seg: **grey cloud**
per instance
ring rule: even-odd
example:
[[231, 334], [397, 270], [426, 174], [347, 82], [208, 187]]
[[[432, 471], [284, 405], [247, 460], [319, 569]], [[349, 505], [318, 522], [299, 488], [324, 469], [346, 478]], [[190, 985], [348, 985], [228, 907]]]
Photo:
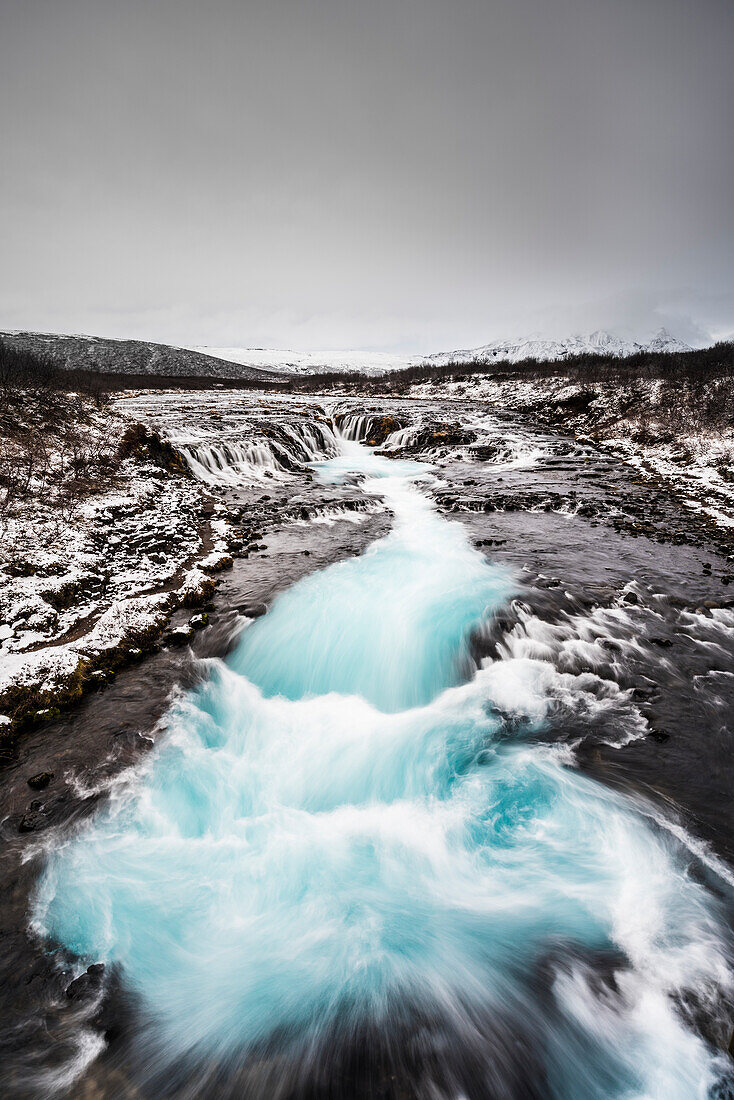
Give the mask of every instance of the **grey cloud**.
[[734, 7], [714, 0], [693, 5], [676, 0], [260, 0], [256, 2], [161, 0], [0, 0], [0, 129], [4, 159], [0, 179], [0, 326], [87, 331], [191, 343], [394, 347], [411, 351], [466, 345], [537, 329], [609, 327], [649, 328], [662, 319], [683, 337], [732, 331], [734, 223], [731, 214]]

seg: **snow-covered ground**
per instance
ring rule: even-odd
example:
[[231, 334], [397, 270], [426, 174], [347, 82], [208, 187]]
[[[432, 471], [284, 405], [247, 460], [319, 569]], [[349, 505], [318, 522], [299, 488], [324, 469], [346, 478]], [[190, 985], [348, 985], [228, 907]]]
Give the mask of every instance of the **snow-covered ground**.
[[285, 349], [252, 349], [237, 347], [216, 347], [200, 346], [187, 349], [229, 362], [249, 367], [264, 369], [286, 373], [307, 374], [326, 372], [349, 372], [379, 375], [387, 371], [403, 369], [423, 362], [424, 357], [401, 355], [396, 353], [349, 350], [338, 351], [330, 350], [302, 352]]
[[[667, 401], [674, 402], [677, 396], [659, 380], [638, 381], [633, 391], [616, 381], [583, 385], [569, 382], [564, 376], [544, 379], [502, 378], [469, 375], [462, 381], [441, 381], [419, 383], [409, 387], [410, 396], [437, 399], [470, 399], [485, 402], [493, 408], [508, 409], [579, 436], [588, 436], [594, 443], [612, 451], [647, 477], [659, 479], [676, 491], [682, 503], [712, 520], [719, 528], [734, 529], [734, 428], [722, 431], [691, 426], [673, 433], [663, 422], [656, 422], [654, 411]], [[579, 408], [575, 399], [592, 391], [594, 397]]]
[[[308, 463], [334, 455], [336, 442], [331, 423], [317, 400], [305, 405], [301, 397], [213, 390], [201, 392], [148, 390], [119, 397], [113, 405], [98, 409], [78, 396], [68, 427], [84, 424], [86, 446], [96, 454], [95, 481], [70, 507], [64, 493], [72, 478], [72, 466], [55, 463], [55, 477], [35, 484], [3, 516], [0, 550], [0, 731], [47, 717], [111, 675], [115, 667], [151, 648], [178, 607], [198, 607], [214, 595], [214, 575], [234, 563], [230, 552], [249, 554], [255, 535], [282, 518], [314, 517], [314, 509], [293, 498], [293, 485], [313, 482]], [[323, 523], [354, 516], [342, 498], [319, 517]], [[51, 451], [63, 443], [57, 424], [49, 423], [44, 442]], [[0, 441], [6, 448], [12, 445], [11, 433]], [[237, 489], [234, 503], [226, 494]]]
[[[206, 530], [202, 515], [203, 487], [183, 471], [168, 470], [142, 452], [122, 458], [102, 484], [71, 507], [63, 507], [50, 491], [37, 491], [17, 503], [4, 518], [0, 543], [0, 727], [25, 716], [31, 702], [38, 713], [80, 693], [90, 677], [101, 676], [124, 656], [132, 657], [161, 631], [173, 609], [182, 604], [193, 605], [213, 592], [213, 582], [194, 564], [205, 554], [210, 565], [222, 547]], [[131, 421], [116, 409], [95, 412], [90, 429], [113, 457]]]

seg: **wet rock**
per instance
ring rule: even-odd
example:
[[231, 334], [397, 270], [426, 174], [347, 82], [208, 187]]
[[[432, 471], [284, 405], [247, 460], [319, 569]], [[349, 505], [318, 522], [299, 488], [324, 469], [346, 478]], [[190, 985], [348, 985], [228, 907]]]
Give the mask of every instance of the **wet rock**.
[[233, 559], [228, 553], [214, 551], [199, 563], [200, 569], [209, 574], [216, 573], [233, 567]]
[[659, 698], [660, 694], [659, 689], [652, 685], [638, 685], [633, 689], [632, 694], [633, 699], [638, 702], [650, 702]]
[[242, 614], [248, 618], [253, 619], [260, 617], [267, 612], [267, 605], [263, 603], [257, 603], [259, 604], [246, 605], [242, 610]]
[[206, 603], [213, 597], [216, 589], [215, 582], [199, 569], [193, 568], [186, 576], [179, 592], [182, 604], [187, 607], [196, 607]]
[[650, 727], [649, 732], [649, 737], [658, 744], [662, 744], [670, 739], [670, 735], [667, 730], [657, 727]]
[[43, 827], [46, 822], [44, 814], [39, 809], [30, 809], [21, 818], [17, 829], [21, 833], [29, 833]]
[[188, 625], [195, 631], [204, 629], [208, 623], [208, 614], [203, 612], [191, 617]]
[[41, 790], [47, 787], [54, 777], [54, 773], [43, 771], [29, 778], [27, 782], [30, 787], [35, 790]]
[[84, 1000], [97, 994], [101, 986], [102, 978], [105, 969], [104, 964], [99, 963], [90, 965], [86, 972], [72, 981], [66, 991], [67, 997], [73, 1001]]
[[487, 444], [475, 444], [471, 449], [471, 457], [481, 461], [493, 461], [502, 457], [502, 447], [494, 442]]
[[402, 449], [407, 453], [413, 453], [447, 447], [467, 446], [476, 440], [476, 432], [462, 427], [457, 424], [437, 423], [420, 431], [410, 443]]

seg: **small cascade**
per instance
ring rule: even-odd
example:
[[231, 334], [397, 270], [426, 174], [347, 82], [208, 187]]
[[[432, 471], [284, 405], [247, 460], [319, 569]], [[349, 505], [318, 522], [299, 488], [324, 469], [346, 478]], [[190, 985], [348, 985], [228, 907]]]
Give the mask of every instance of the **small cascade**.
[[209, 438], [195, 441], [177, 442], [178, 448], [185, 458], [193, 474], [199, 479], [212, 486], [237, 486], [265, 478], [284, 478], [313, 462], [322, 461], [336, 455], [338, 446], [336, 436], [329, 424], [310, 421], [268, 425], [267, 434], [256, 435], [261, 429], [254, 425], [248, 427], [252, 438], [226, 439]]
[[339, 413], [334, 417], [334, 421], [343, 437], [348, 440], [358, 442], [367, 439], [370, 433], [370, 425], [375, 418], [370, 414], [353, 412]]
[[375, 412], [366, 412], [359, 410], [348, 409], [335, 412], [333, 422], [343, 439], [352, 442], [363, 442], [374, 445], [380, 445], [385, 443], [391, 434], [403, 427], [393, 415]]
[[264, 442], [246, 443], [213, 441], [206, 443], [199, 443], [192, 445], [178, 445], [194, 475], [209, 485], [239, 485], [245, 482], [265, 476], [282, 476], [285, 471], [269, 444]]
[[410, 426], [400, 428], [389, 435], [385, 442], [385, 448], [390, 449], [399, 449], [410, 446], [416, 439], [420, 431], [420, 424], [414, 424]]
[[308, 421], [287, 425], [287, 433], [294, 446], [301, 449], [304, 461], [320, 461], [326, 458], [330, 458], [338, 453], [338, 443], [331, 425], [324, 423]]

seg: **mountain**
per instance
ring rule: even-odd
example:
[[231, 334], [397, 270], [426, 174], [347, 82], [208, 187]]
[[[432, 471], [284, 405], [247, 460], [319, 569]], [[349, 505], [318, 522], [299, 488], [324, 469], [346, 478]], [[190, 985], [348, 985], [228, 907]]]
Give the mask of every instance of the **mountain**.
[[351, 372], [377, 376], [419, 365], [443, 365], [454, 362], [503, 361], [515, 363], [527, 359], [551, 361], [562, 360], [585, 352], [621, 357], [643, 352], [678, 352], [692, 350], [662, 328], [647, 344], [625, 340], [609, 332], [597, 331], [585, 336], [576, 335], [563, 340], [549, 340], [534, 336], [518, 340], [499, 340], [481, 347], [421, 356], [382, 352], [346, 351], [301, 352], [289, 350], [224, 347], [179, 347], [137, 340], [118, 340], [82, 335], [67, 335], [26, 332], [0, 332], [0, 341], [17, 349], [34, 351], [65, 369], [79, 369], [133, 375], [152, 375], [174, 377], [205, 377], [268, 383], [285, 381], [287, 376], [308, 375], [325, 372]]
[[278, 373], [307, 375], [324, 372], [350, 372], [377, 375], [423, 364], [442, 365], [452, 362], [471, 362], [485, 359], [515, 363], [529, 358], [547, 361], [561, 360], [583, 353], [593, 353], [622, 357], [642, 352], [677, 352], [692, 350], [661, 327], [651, 341], [644, 343], [624, 339], [609, 332], [598, 330], [588, 335], [576, 335], [563, 340], [550, 340], [537, 336], [516, 340], [499, 340], [481, 347], [426, 355], [402, 355], [383, 352], [343, 351], [303, 352], [287, 350], [228, 347], [194, 347], [189, 350], [252, 370], [267, 370]]
[[48, 359], [62, 369], [75, 369], [134, 375], [193, 376], [268, 382], [282, 379], [282, 372], [235, 364], [199, 351], [138, 340], [117, 340], [84, 335], [67, 335], [24, 332], [0, 332], [0, 342], [20, 350], [32, 351]]
[[575, 335], [562, 340], [549, 340], [536, 336], [515, 340], [500, 340], [477, 348], [438, 353], [426, 357], [425, 362], [437, 365], [443, 365], [453, 362], [472, 362], [486, 360], [505, 361], [515, 363], [527, 359], [546, 361], [557, 361], [581, 354], [599, 354], [616, 357], [624, 357], [643, 352], [676, 352], [691, 351], [690, 347], [661, 328], [657, 334], [647, 343], [628, 340], [606, 331], [598, 330], [587, 335]]

